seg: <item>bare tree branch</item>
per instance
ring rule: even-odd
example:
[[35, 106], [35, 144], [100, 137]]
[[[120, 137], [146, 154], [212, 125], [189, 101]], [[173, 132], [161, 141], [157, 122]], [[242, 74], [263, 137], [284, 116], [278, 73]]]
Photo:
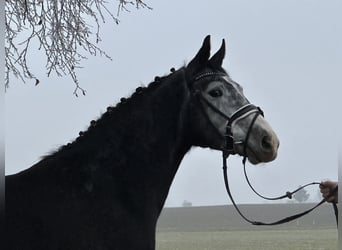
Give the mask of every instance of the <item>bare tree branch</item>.
[[81, 61], [87, 59], [86, 54], [93, 56], [100, 55], [112, 60], [110, 56], [97, 45], [101, 41], [100, 32], [101, 23], [105, 23], [105, 18], [109, 16], [114, 23], [119, 24], [119, 14], [123, 11], [129, 11], [131, 6], [138, 8], [145, 8], [152, 9], [147, 4], [140, 0], [128, 1], [122, 0], [118, 0], [118, 8], [115, 16], [113, 13], [114, 6], [110, 8], [106, 0], [28, 0], [21, 1], [14, 0], [6, 0], [5, 11], [6, 34], [5, 37], [5, 52], [6, 56], [5, 61], [5, 89], [9, 88], [10, 76], [13, 75], [25, 82], [25, 79], [35, 79], [37, 84], [40, 82], [29, 68], [28, 55], [31, 43], [37, 39], [39, 43], [39, 50], [45, 51], [46, 59], [47, 76], [54, 72], [59, 76], [70, 75], [75, 85], [74, 93], [77, 97], [79, 92], [85, 95], [85, 90], [81, 87], [76, 74], [76, 69], [81, 68]]

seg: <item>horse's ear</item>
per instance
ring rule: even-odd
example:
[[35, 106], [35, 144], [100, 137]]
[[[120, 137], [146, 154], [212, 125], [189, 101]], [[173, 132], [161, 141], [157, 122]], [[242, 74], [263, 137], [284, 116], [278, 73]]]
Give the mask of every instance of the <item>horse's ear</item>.
[[220, 68], [222, 65], [223, 60], [225, 56], [225, 41], [226, 40], [222, 39], [222, 43], [220, 49], [213, 55], [209, 61], [210, 65], [214, 68]]
[[202, 46], [196, 55], [190, 62], [187, 67], [193, 69], [197, 69], [202, 67], [206, 65], [210, 55], [210, 35], [207, 35], [204, 40]]

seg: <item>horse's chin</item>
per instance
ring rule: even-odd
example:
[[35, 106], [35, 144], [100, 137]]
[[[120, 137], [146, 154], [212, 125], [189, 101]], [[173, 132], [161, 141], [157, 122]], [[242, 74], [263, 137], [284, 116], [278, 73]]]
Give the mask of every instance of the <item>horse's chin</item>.
[[253, 151], [247, 150], [247, 158], [250, 163], [254, 165], [258, 165], [257, 164], [270, 162], [274, 160], [276, 158], [277, 154], [271, 155], [257, 156]]
[[[275, 152], [270, 153], [272, 154], [259, 154], [255, 152], [249, 148], [247, 148], [246, 155], [247, 153], [247, 158], [250, 163], [254, 165], [256, 165], [260, 163], [265, 163], [273, 161], [277, 156], [277, 153]], [[235, 145], [234, 149], [235, 153], [241, 156], [242, 157], [244, 157], [244, 150], [242, 146], [240, 145]]]
[[247, 156], [248, 161], [252, 164], [255, 165], [256, 165], [262, 162], [254, 156], [252, 155], [249, 156]]
[[[262, 160], [252, 151], [247, 148], [247, 159], [251, 164], [256, 165], [258, 164], [267, 162], [272, 161], [275, 157], [271, 159], [268, 159]], [[242, 157], [244, 157], [243, 152], [242, 153], [243, 149], [242, 147], [234, 147], [234, 153], [231, 154], [236, 155], [238, 155]], [[211, 149], [216, 150], [222, 151], [225, 150], [225, 145], [221, 145], [217, 147], [213, 146], [210, 147]]]

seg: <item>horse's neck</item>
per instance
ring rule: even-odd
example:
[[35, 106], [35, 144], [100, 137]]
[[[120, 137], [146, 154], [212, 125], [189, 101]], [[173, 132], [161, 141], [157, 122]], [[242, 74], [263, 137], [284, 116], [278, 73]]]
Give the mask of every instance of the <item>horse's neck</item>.
[[177, 72], [168, 79], [155, 89], [149, 92], [140, 103], [131, 103], [122, 104], [120, 116], [113, 110], [105, 122], [99, 120], [94, 132], [90, 131], [72, 145], [73, 149], [70, 150], [70, 156], [64, 155], [63, 159], [73, 159], [75, 151], [79, 158], [82, 166], [75, 166], [82, 169], [82, 173], [86, 178], [85, 182], [93, 183], [94, 191], [96, 183], [102, 186], [101, 190], [114, 190], [117, 194], [121, 192], [129, 197], [136, 198], [140, 202], [153, 200], [156, 209], [162, 208], [172, 181], [182, 159], [191, 146], [188, 130], [187, 119], [187, 112], [189, 95], [184, 76], [184, 72]]

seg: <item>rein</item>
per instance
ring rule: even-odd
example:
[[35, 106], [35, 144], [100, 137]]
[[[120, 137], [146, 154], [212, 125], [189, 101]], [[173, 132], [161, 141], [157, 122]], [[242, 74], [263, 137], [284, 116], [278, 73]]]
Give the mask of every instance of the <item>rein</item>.
[[[283, 195], [276, 197], [267, 197], [262, 195], [258, 192], [255, 189], [251, 184], [246, 171], [247, 149], [247, 144], [251, 131], [256, 120], [259, 115], [265, 116], [260, 108], [255, 106], [252, 104], [247, 104], [236, 111], [229, 117], [207, 100], [198, 90], [193, 93], [194, 97], [198, 97], [201, 108], [207, 119], [218, 132], [218, 130], [210, 120], [204, 109], [203, 104], [204, 103], [215, 112], [222, 116], [227, 120], [225, 138], [226, 142], [225, 149], [222, 150], [223, 170], [224, 181], [227, 193], [233, 205], [241, 217], [252, 225], [262, 225], [267, 226], [283, 224], [299, 218], [309, 213], [324, 203], [337, 192], [337, 186], [326, 199], [322, 199], [317, 205], [303, 212], [272, 222], [267, 222], [255, 221], [248, 218], [242, 213], [234, 200], [230, 190], [228, 178], [228, 167], [227, 160], [230, 154], [234, 154], [234, 144], [233, 135], [231, 129], [232, 123], [240, 118], [244, 115], [251, 112], [255, 113], [247, 132], [245, 139], [243, 142], [244, 146], [243, 151], [243, 158], [242, 163], [246, 180], [249, 186], [255, 194], [264, 199], [269, 200], [280, 200], [285, 198], [292, 199], [294, 194], [308, 186], [321, 184], [318, 182], [313, 182], [302, 186], [291, 192], [288, 191]], [[209, 76], [222, 75], [222, 74], [214, 72], [208, 72], [196, 77], [193, 81], [198, 81], [198, 80]], [[338, 209], [336, 204], [332, 203], [335, 215], [337, 227], [338, 225]]]
[[[253, 225], [258, 225], [269, 226], [282, 224], [287, 223], [294, 220], [299, 218], [309, 213], [324, 203], [337, 192], [337, 185], [335, 188], [327, 198], [322, 200], [317, 204], [313, 207], [300, 213], [272, 222], [268, 222], [254, 221], [246, 217], [240, 210], [235, 202], [231, 193], [228, 180], [227, 165], [227, 160], [230, 154], [229, 151], [223, 150], [222, 156], [223, 160], [223, 167], [224, 181], [227, 193], [235, 208], [242, 218]], [[264, 199], [269, 200], [280, 200], [285, 198], [292, 199], [294, 194], [308, 186], [315, 185], [319, 185], [319, 182], [314, 182], [303, 185], [298, 188], [292, 192], [288, 191], [283, 195], [276, 197], [267, 197], [262, 195], [258, 192], [255, 189], [251, 184], [246, 171], [246, 167], [247, 153], [246, 155], [247, 148], [247, 144], [250, 133], [251, 130], [258, 115], [263, 115], [262, 111], [258, 111], [254, 116], [248, 130], [244, 143], [244, 156], [242, 161], [244, 172], [245, 177], [247, 182], [249, 186], [255, 194]], [[337, 225], [338, 227], [338, 209], [336, 204], [332, 203]]]
[[[233, 205], [241, 217], [248, 222], [253, 225], [258, 225], [258, 226], [262, 225], [267, 226], [283, 224], [299, 218], [309, 213], [324, 203], [337, 191], [337, 187], [335, 188], [327, 199], [322, 199], [318, 204], [311, 208], [300, 213], [272, 222], [268, 222], [254, 221], [246, 217], [241, 211], [237, 205], [231, 193], [229, 185], [227, 169], [228, 169], [227, 163], [227, 159], [229, 155], [223, 151], [223, 169], [224, 181], [227, 193]], [[251, 184], [248, 178], [245, 167], [245, 162], [243, 162], [245, 177], [248, 184], [255, 194], [264, 199], [269, 200], [280, 200], [286, 198], [292, 199], [293, 195], [294, 194], [308, 186], [313, 185], [318, 185], [321, 183], [315, 182], [309, 183], [300, 187], [295, 190], [291, 192], [287, 191], [284, 195], [277, 197], [268, 197], [264, 196], [257, 192]], [[336, 204], [332, 203], [335, 215], [337, 226], [338, 224], [338, 209]]]

